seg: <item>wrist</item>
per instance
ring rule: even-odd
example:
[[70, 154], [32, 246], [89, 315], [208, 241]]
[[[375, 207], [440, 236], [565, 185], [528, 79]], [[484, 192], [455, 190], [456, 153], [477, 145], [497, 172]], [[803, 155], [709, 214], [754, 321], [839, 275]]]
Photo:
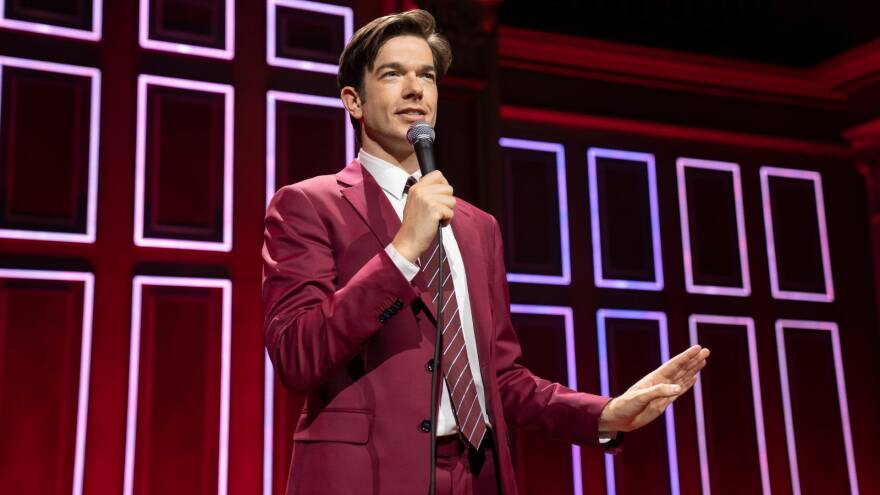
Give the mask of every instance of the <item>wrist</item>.
[[397, 251], [405, 258], [412, 263], [415, 263], [418, 257], [418, 254], [414, 252], [414, 251], [409, 244], [396, 238], [392, 242], [392, 244]]

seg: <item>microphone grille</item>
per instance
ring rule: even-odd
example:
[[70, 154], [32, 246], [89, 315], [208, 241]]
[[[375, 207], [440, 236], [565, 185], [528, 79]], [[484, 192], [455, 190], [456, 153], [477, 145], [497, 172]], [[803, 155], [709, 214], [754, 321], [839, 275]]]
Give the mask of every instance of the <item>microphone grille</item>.
[[413, 145], [420, 140], [426, 139], [433, 143], [435, 136], [435, 132], [431, 125], [424, 121], [421, 121], [412, 123], [407, 133], [407, 139], [410, 144]]

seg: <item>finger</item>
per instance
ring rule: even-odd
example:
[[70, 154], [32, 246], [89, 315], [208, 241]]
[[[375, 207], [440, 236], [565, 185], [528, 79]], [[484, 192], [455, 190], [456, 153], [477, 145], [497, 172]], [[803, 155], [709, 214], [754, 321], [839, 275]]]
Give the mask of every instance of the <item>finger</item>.
[[439, 183], [446, 184], [448, 183], [440, 170], [435, 170], [421, 177], [418, 183], [433, 184], [437, 184]]
[[698, 345], [694, 345], [674, 357], [659, 367], [655, 372], [660, 375], [668, 381], [671, 381], [686, 372], [690, 365], [690, 361], [700, 354], [702, 348]]
[[655, 400], [677, 395], [680, 392], [681, 388], [678, 384], [661, 383], [637, 392], [635, 396], [636, 400], [642, 404], [645, 405]]

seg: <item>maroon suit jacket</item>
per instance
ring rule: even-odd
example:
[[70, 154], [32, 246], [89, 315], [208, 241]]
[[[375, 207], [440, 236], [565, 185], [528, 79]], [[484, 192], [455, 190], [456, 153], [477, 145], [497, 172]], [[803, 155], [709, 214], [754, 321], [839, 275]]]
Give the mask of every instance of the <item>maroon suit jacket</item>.
[[[262, 292], [266, 349], [284, 386], [308, 396], [296, 428], [287, 494], [383, 494], [418, 493], [428, 488], [430, 436], [419, 428], [430, 416], [428, 403], [431, 375], [425, 366], [433, 356], [435, 322], [428, 289], [421, 273], [410, 284], [384, 250], [401, 225], [398, 217], [374, 178], [355, 160], [338, 174], [317, 177], [279, 189], [267, 209], [263, 254], [264, 267]], [[510, 452], [508, 426], [536, 429], [543, 434], [577, 444], [598, 447], [598, 418], [609, 398], [578, 392], [535, 376], [521, 364], [521, 349], [511, 321], [501, 234], [495, 218], [460, 199], [451, 224], [465, 264], [476, 339], [488, 413], [496, 445], [496, 464], [504, 494], [516, 494], [516, 481]]]

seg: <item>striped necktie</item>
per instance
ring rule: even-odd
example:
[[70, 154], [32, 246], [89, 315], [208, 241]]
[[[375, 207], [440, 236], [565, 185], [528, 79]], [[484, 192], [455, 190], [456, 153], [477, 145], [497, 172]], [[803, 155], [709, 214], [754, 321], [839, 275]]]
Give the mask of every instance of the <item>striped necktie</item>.
[[[420, 265], [432, 298], [432, 302], [436, 307], [438, 296], [436, 285], [441, 261], [444, 279], [442, 283], [444, 298], [442, 313], [442, 370], [450, 396], [457, 422], [459, 431], [475, 449], [479, 447], [483, 437], [487, 431], [468, 359], [460, 316], [449, 265], [445, 252], [442, 261], [439, 255], [439, 236], [435, 236], [431, 245], [425, 253], [428, 260]], [[404, 193], [408, 192], [408, 187], [415, 183], [415, 178], [409, 177]]]

